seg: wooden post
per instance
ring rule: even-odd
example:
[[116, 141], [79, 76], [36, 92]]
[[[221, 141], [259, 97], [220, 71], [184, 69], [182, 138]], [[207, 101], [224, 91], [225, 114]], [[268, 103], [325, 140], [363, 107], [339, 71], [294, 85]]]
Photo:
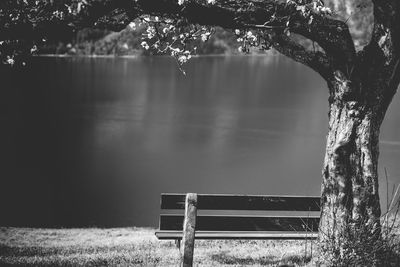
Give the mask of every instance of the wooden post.
[[181, 239], [176, 239], [175, 242], [175, 244], [178, 249], [179, 250], [180, 250], [181, 244]]
[[185, 216], [183, 228], [183, 241], [182, 239], [183, 246], [183, 267], [191, 267], [193, 264], [194, 245], [195, 235], [196, 220], [197, 210], [197, 194], [193, 193], [189, 193], [186, 195], [185, 208]]

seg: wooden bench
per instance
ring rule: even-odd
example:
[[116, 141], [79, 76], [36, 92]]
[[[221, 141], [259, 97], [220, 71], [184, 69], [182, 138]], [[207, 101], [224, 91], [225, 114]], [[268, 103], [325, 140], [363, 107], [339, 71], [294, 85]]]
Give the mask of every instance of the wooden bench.
[[161, 194], [161, 209], [159, 229], [155, 234], [160, 239], [175, 239], [179, 242], [183, 238], [184, 252], [183, 266], [192, 266], [194, 238], [199, 239], [316, 239], [318, 234], [318, 228], [320, 213], [320, 197], [290, 196], [225, 195], [208, 194]]

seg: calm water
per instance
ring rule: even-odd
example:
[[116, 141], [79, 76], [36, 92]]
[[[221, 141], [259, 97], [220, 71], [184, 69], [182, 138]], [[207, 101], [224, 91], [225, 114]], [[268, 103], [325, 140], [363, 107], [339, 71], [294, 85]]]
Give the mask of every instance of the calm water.
[[[1, 71], [0, 156], [0, 225], [31, 226], [156, 226], [158, 222], [160, 192], [276, 194], [318, 195], [320, 190], [320, 177], [327, 127], [327, 90], [323, 81], [309, 69], [281, 57], [267, 57], [209, 57], [195, 58], [187, 67], [187, 76], [182, 75], [171, 58], [110, 59], [37, 58], [24, 70]], [[381, 138], [380, 174], [384, 174], [384, 167], [388, 169], [390, 186], [400, 180], [400, 99], [397, 95], [385, 121]], [[387, 188], [382, 182], [381, 190]]]

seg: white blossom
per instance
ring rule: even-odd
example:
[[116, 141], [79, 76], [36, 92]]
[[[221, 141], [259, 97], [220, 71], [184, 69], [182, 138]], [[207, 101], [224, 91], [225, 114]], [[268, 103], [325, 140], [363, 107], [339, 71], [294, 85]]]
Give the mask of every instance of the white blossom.
[[171, 46], [171, 50], [174, 51], [172, 52], [179, 53], [183, 51], [179, 48], [172, 48]]
[[149, 26], [146, 31], [147, 32], [147, 36], [150, 40], [151, 39], [156, 35], [156, 31], [154, 27], [153, 26]]
[[6, 62], [8, 63], [6, 64], [14, 65], [15, 64], [15, 60], [11, 57], [8, 56]]
[[146, 43], [148, 42], [143, 41], [141, 44], [141, 46], [147, 50], [150, 48], [148, 44]]
[[38, 50], [36, 45], [35, 45], [31, 48], [30, 52], [33, 53], [37, 51]]
[[257, 39], [257, 37], [250, 31], [249, 30], [246, 34], [246, 38], [250, 41], [255, 42]]
[[331, 14], [332, 12], [330, 8], [328, 7], [322, 7], [321, 10], [321, 12], [328, 13], [326, 14]]
[[182, 55], [178, 57], [178, 60], [180, 64], [183, 64], [187, 62], [188, 60], [187, 56], [183, 55]]
[[129, 26], [131, 29], [135, 29], [136, 27], [136, 23], [135, 22], [131, 22], [130, 24], [129, 22]]
[[209, 37], [211, 34], [210, 32], [205, 32], [207, 33], [202, 33], [201, 35], [201, 39], [203, 42], [207, 41]]

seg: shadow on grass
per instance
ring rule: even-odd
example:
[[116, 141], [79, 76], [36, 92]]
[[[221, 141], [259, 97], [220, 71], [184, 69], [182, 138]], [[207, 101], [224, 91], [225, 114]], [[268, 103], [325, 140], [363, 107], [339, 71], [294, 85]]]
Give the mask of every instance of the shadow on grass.
[[264, 256], [257, 258], [245, 257], [241, 257], [230, 255], [226, 252], [222, 252], [215, 254], [211, 255], [211, 259], [221, 264], [230, 265], [266, 265], [283, 266], [292, 266], [305, 265], [311, 261], [311, 257], [307, 257], [294, 255], [285, 257], [278, 259], [273, 256]]

